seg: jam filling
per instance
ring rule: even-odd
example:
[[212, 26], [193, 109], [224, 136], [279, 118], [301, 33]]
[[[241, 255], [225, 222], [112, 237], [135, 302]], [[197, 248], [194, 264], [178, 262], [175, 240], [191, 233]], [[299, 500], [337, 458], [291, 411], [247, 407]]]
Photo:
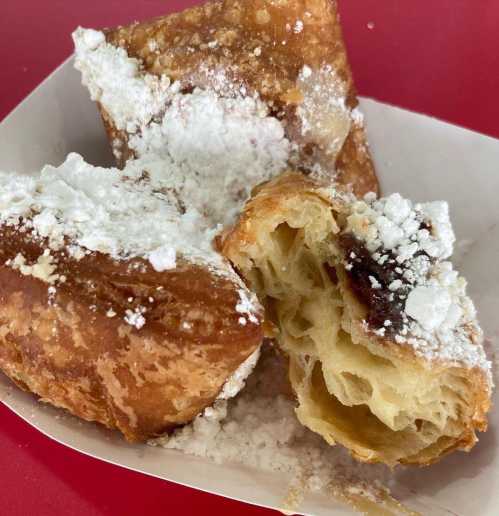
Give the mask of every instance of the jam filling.
[[[351, 234], [346, 233], [339, 237], [339, 242], [345, 253], [346, 258], [350, 266], [350, 270], [346, 270], [352, 290], [361, 302], [367, 307], [368, 315], [366, 321], [371, 328], [385, 328], [384, 336], [393, 336], [400, 333], [404, 325], [404, 317], [405, 299], [410, 289], [410, 284], [401, 277], [395, 270], [397, 266], [395, 257], [391, 252], [385, 264], [381, 265], [374, 259], [361, 241]], [[397, 291], [389, 290], [389, 285], [396, 280], [401, 280], [403, 284]], [[374, 282], [376, 288], [372, 287]]]

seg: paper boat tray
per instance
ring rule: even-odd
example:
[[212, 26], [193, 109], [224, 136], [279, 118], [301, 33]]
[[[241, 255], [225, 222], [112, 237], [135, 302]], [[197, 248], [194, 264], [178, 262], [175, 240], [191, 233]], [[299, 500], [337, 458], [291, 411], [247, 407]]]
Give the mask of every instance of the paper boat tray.
[[[476, 302], [481, 322], [492, 347], [499, 348], [499, 141], [458, 127], [364, 98], [361, 103], [366, 119], [370, 143], [384, 194], [397, 191], [415, 200], [448, 200], [458, 240], [466, 243], [466, 252], [457, 252], [460, 270], [469, 281], [471, 295]], [[119, 435], [80, 421], [58, 410], [36, 401], [34, 397], [17, 389], [0, 372], [0, 399], [27, 422], [51, 438], [78, 451], [123, 467], [224, 496], [272, 508], [280, 508], [288, 487], [288, 480], [278, 474], [270, 474], [236, 465], [218, 465], [174, 451], [126, 443]], [[32, 174], [48, 163], [58, 166], [68, 152], [76, 151], [95, 165], [110, 165], [112, 159], [96, 107], [90, 100], [70, 59], [58, 69], [0, 124], [0, 169]], [[456, 453], [434, 466], [424, 469], [404, 469], [395, 473], [394, 494], [406, 505], [428, 516], [449, 514], [491, 516], [499, 515], [499, 409], [496, 402], [490, 416], [490, 428], [470, 454]], [[300, 512], [317, 515], [345, 515], [351, 512], [323, 495], [309, 495], [303, 502]]]

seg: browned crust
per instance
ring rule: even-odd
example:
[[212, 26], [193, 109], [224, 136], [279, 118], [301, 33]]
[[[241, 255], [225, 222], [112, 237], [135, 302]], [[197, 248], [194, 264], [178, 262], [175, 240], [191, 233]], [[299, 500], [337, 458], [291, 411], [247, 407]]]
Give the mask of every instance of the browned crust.
[[[423, 466], [430, 465], [454, 450], [470, 451], [477, 441], [476, 431], [487, 431], [487, 416], [491, 402], [490, 398], [491, 390], [486, 373], [478, 367], [470, 369], [434, 360], [430, 361], [416, 354], [414, 349], [408, 345], [402, 345], [392, 340], [377, 336], [365, 328], [366, 310], [356, 298], [354, 293], [348, 286], [346, 275], [338, 271], [343, 294], [349, 298], [349, 305], [354, 307], [353, 322], [353, 330], [364, 339], [369, 340], [373, 345], [388, 348], [392, 354], [404, 361], [417, 362], [423, 367], [443, 372], [451, 370], [458, 372], [466, 380], [470, 398], [468, 414], [463, 414], [459, 422], [463, 428], [459, 437], [437, 444], [425, 453], [406, 458], [400, 463]], [[322, 194], [314, 181], [298, 173], [288, 172], [256, 189], [253, 196], [247, 204], [236, 226], [227, 232], [220, 244], [222, 252], [243, 276], [252, 266], [249, 260], [247, 251], [256, 242], [260, 224], [277, 212], [292, 198], [296, 198], [298, 202], [303, 202], [306, 197], [313, 196], [328, 204], [335, 213], [340, 213], [344, 204], [340, 196], [332, 201]], [[382, 455], [370, 453], [365, 456], [357, 450], [349, 450], [355, 458], [364, 462], [383, 462]]]
[[[29, 264], [37, 261], [45, 246], [10, 228], [2, 227], [0, 235], [0, 368], [19, 385], [52, 404], [66, 409], [76, 416], [120, 430], [129, 441], [142, 441], [188, 422], [214, 401], [226, 381], [238, 367], [262, 342], [261, 324], [238, 324], [240, 314], [234, 309], [239, 298], [238, 286], [228, 279], [218, 276], [199, 266], [183, 263], [174, 270], [158, 273], [144, 260], [115, 261], [100, 253], [92, 253], [78, 262], [61, 252], [52, 253], [58, 263], [57, 273], [67, 276], [66, 282], [57, 285], [55, 295], [49, 296], [47, 283], [31, 276], [26, 276], [4, 264], [21, 252]], [[124, 321], [125, 311], [139, 306], [147, 307], [145, 326], [139, 330]], [[111, 318], [105, 315], [110, 308], [117, 314]]]
[[[256, 92], [273, 107], [274, 114], [283, 120], [289, 138], [300, 145], [295, 109], [300, 102], [300, 93], [297, 89], [298, 74], [305, 64], [317, 69], [326, 64], [331, 65], [343, 81], [347, 93], [346, 104], [353, 109], [358, 102], [337, 12], [335, 0], [282, 0], [278, 2], [267, 0], [215, 0], [182, 12], [107, 31], [107, 39], [111, 44], [123, 47], [130, 57], [139, 58], [145, 72], [161, 75], [165, 74], [173, 80], [179, 80], [186, 92], [195, 87], [208, 88], [213, 80], [206, 71], [223, 69], [234, 83], [245, 87], [249, 93]], [[336, 163], [328, 159], [322, 162], [330, 172], [337, 170], [339, 183], [352, 185], [355, 194], [361, 195], [369, 191], [378, 191], [378, 185], [362, 125], [354, 123]], [[133, 154], [127, 147], [127, 135], [114, 127], [105, 110], [101, 109], [110, 140], [121, 146], [118, 162], [120, 166]], [[303, 145], [302, 158], [304, 163], [310, 160], [311, 145]], [[303, 30], [297, 33], [294, 29], [298, 20], [303, 23]], [[216, 40], [219, 44], [214, 47], [208, 44]]]

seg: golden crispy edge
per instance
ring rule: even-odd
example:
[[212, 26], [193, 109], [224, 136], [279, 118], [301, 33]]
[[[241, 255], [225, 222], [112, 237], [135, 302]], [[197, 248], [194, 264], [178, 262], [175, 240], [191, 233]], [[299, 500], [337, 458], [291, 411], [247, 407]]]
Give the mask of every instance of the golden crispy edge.
[[[322, 195], [315, 182], [298, 173], [288, 172], [256, 189], [253, 196], [247, 204], [236, 225], [225, 234], [220, 244], [222, 252], [243, 276], [252, 266], [246, 251], [256, 242], [260, 224], [279, 211], [284, 203], [292, 197], [301, 202], [306, 195], [320, 198], [334, 210], [342, 210], [342, 199], [332, 202]], [[475, 430], [487, 431], [487, 414], [490, 408], [490, 388], [485, 372], [478, 368], [471, 369], [452, 366], [468, 378], [471, 389], [473, 412], [472, 417], [466, 421], [461, 421], [463, 428], [461, 435], [442, 449], [435, 449], [436, 454], [432, 456], [430, 452], [408, 458], [402, 463], [425, 466], [440, 460], [443, 456], [457, 449], [469, 451], [477, 441]], [[388, 347], [392, 353], [403, 360], [418, 362], [423, 367], [439, 368], [445, 370], [450, 365], [436, 361], [429, 361], [417, 355], [412, 347], [401, 345], [391, 340], [368, 334], [362, 324], [363, 317], [359, 316], [353, 322], [356, 331], [363, 334], [380, 346]], [[379, 458], [359, 454], [354, 450], [350, 450], [354, 457], [365, 462], [379, 462]], [[365, 309], [357, 302], [359, 314]], [[356, 299], [351, 291], [352, 303]]]
[[[358, 105], [354, 84], [338, 17], [336, 0], [283, 0], [277, 3], [266, 0], [216, 0], [181, 12], [107, 31], [107, 40], [114, 45], [123, 47], [131, 57], [139, 59], [145, 72], [167, 76], [181, 82], [185, 91], [190, 91], [194, 87], [208, 88], [212, 80], [209, 71], [224, 69], [235, 84], [243, 85], [249, 93], [256, 92], [273, 107], [273, 115], [282, 117], [290, 139], [299, 143], [295, 111], [300, 97], [297, 93], [297, 77], [304, 64], [318, 69], [325, 64], [331, 64], [346, 86], [348, 106], [353, 109]], [[337, 182], [351, 186], [358, 196], [371, 191], [378, 192], [378, 185], [363, 126], [355, 121], [335, 164], [327, 159], [325, 164], [329, 172], [337, 171]], [[111, 142], [117, 153], [117, 161], [120, 166], [134, 153], [127, 146], [128, 135], [116, 129], [106, 111], [101, 107], [104, 123]], [[302, 150], [302, 159], [304, 163], [310, 160], [310, 145], [305, 145]], [[303, 22], [303, 30], [298, 32], [295, 28], [298, 21]], [[215, 40], [220, 43], [214, 47], [208, 44]]]
[[[52, 404], [66, 409], [76, 416], [120, 430], [129, 441], [142, 441], [188, 422], [214, 401], [226, 381], [243, 361], [258, 348], [262, 340], [261, 323], [238, 324], [240, 314], [235, 310], [239, 286], [224, 278], [218, 277], [202, 267], [183, 263], [174, 270], [158, 273], [142, 260], [116, 262], [95, 252], [78, 262], [61, 253], [52, 253], [58, 263], [57, 273], [67, 276], [67, 282], [55, 285], [55, 293], [49, 294], [47, 283], [32, 276], [25, 276], [4, 263], [20, 253], [33, 264], [43, 251], [43, 244], [31, 242], [14, 230], [3, 227], [0, 234], [0, 369], [20, 386]], [[146, 306], [146, 324], [139, 330], [123, 321], [126, 311], [140, 306]], [[108, 316], [110, 309], [117, 314], [113, 317]]]

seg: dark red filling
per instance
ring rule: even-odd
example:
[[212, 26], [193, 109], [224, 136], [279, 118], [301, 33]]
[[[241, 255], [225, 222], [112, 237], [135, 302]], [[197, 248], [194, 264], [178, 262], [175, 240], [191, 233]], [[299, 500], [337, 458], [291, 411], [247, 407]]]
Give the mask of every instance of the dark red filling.
[[[388, 259], [381, 265], [375, 261], [362, 242], [351, 234], [344, 234], [339, 237], [339, 242], [345, 253], [346, 261], [351, 265], [351, 269], [346, 271], [348, 276], [351, 288], [362, 304], [366, 306], [368, 311], [367, 322], [373, 328], [385, 328], [385, 336], [391, 336], [399, 334], [404, 324], [402, 316], [405, 304], [405, 297], [409, 290], [409, 286], [405, 281], [401, 288], [393, 293], [388, 287], [394, 280], [403, 280], [395, 270], [398, 265], [393, 254], [389, 253]], [[380, 287], [374, 289], [370, 277], [374, 278]], [[387, 320], [392, 324], [385, 326]]]

